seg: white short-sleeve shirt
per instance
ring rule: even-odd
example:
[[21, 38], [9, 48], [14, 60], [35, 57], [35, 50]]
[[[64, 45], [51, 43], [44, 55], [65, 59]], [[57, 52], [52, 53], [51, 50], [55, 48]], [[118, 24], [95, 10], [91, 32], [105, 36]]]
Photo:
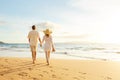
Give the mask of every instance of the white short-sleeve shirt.
[[33, 30], [29, 32], [28, 37], [30, 40], [30, 45], [33, 46], [37, 46], [39, 38], [39, 32], [35, 30]]

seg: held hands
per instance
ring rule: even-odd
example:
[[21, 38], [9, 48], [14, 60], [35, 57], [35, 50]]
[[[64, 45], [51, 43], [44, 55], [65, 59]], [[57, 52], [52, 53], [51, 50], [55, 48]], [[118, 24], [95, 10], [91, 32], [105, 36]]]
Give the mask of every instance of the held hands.
[[40, 47], [42, 47], [42, 44], [40, 42]]

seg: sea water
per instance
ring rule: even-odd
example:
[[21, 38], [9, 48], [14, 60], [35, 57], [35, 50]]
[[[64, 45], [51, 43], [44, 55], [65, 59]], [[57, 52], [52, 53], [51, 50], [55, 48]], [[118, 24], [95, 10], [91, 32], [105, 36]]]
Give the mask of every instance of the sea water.
[[[108, 44], [92, 43], [55, 43], [56, 52], [52, 53], [51, 54], [51, 58], [69, 59], [83, 59], [98, 60], [107, 60], [120, 61], [120, 45], [114, 44]], [[31, 57], [31, 53], [30, 49], [29, 44], [18, 44], [12, 43], [14, 44], [10, 43], [12, 44], [5, 43], [7, 44], [0, 44], [0, 57]], [[37, 55], [38, 59], [40, 57], [41, 59], [41, 57], [45, 58], [44, 50], [42, 46], [41, 48], [39, 44], [38, 46]]]

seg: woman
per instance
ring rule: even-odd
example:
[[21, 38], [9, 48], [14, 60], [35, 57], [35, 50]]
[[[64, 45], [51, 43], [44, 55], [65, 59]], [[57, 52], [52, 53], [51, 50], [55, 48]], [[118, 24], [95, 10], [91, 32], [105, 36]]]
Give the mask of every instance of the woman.
[[51, 49], [53, 53], [55, 50], [52, 39], [52, 36], [50, 34], [53, 32], [48, 29], [47, 29], [43, 31], [45, 35], [43, 37], [42, 43], [45, 42], [44, 47], [44, 49], [46, 57], [46, 61], [49, 66], [50, 60], [49, 62], [50, 56]]

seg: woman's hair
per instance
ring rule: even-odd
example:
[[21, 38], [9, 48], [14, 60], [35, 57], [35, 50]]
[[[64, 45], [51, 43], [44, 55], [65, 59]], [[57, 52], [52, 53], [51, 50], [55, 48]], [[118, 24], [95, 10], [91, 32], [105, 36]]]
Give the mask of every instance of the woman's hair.
[[51, 35], [49, 34], [45, 34], [45, 36], [49, 37]]

